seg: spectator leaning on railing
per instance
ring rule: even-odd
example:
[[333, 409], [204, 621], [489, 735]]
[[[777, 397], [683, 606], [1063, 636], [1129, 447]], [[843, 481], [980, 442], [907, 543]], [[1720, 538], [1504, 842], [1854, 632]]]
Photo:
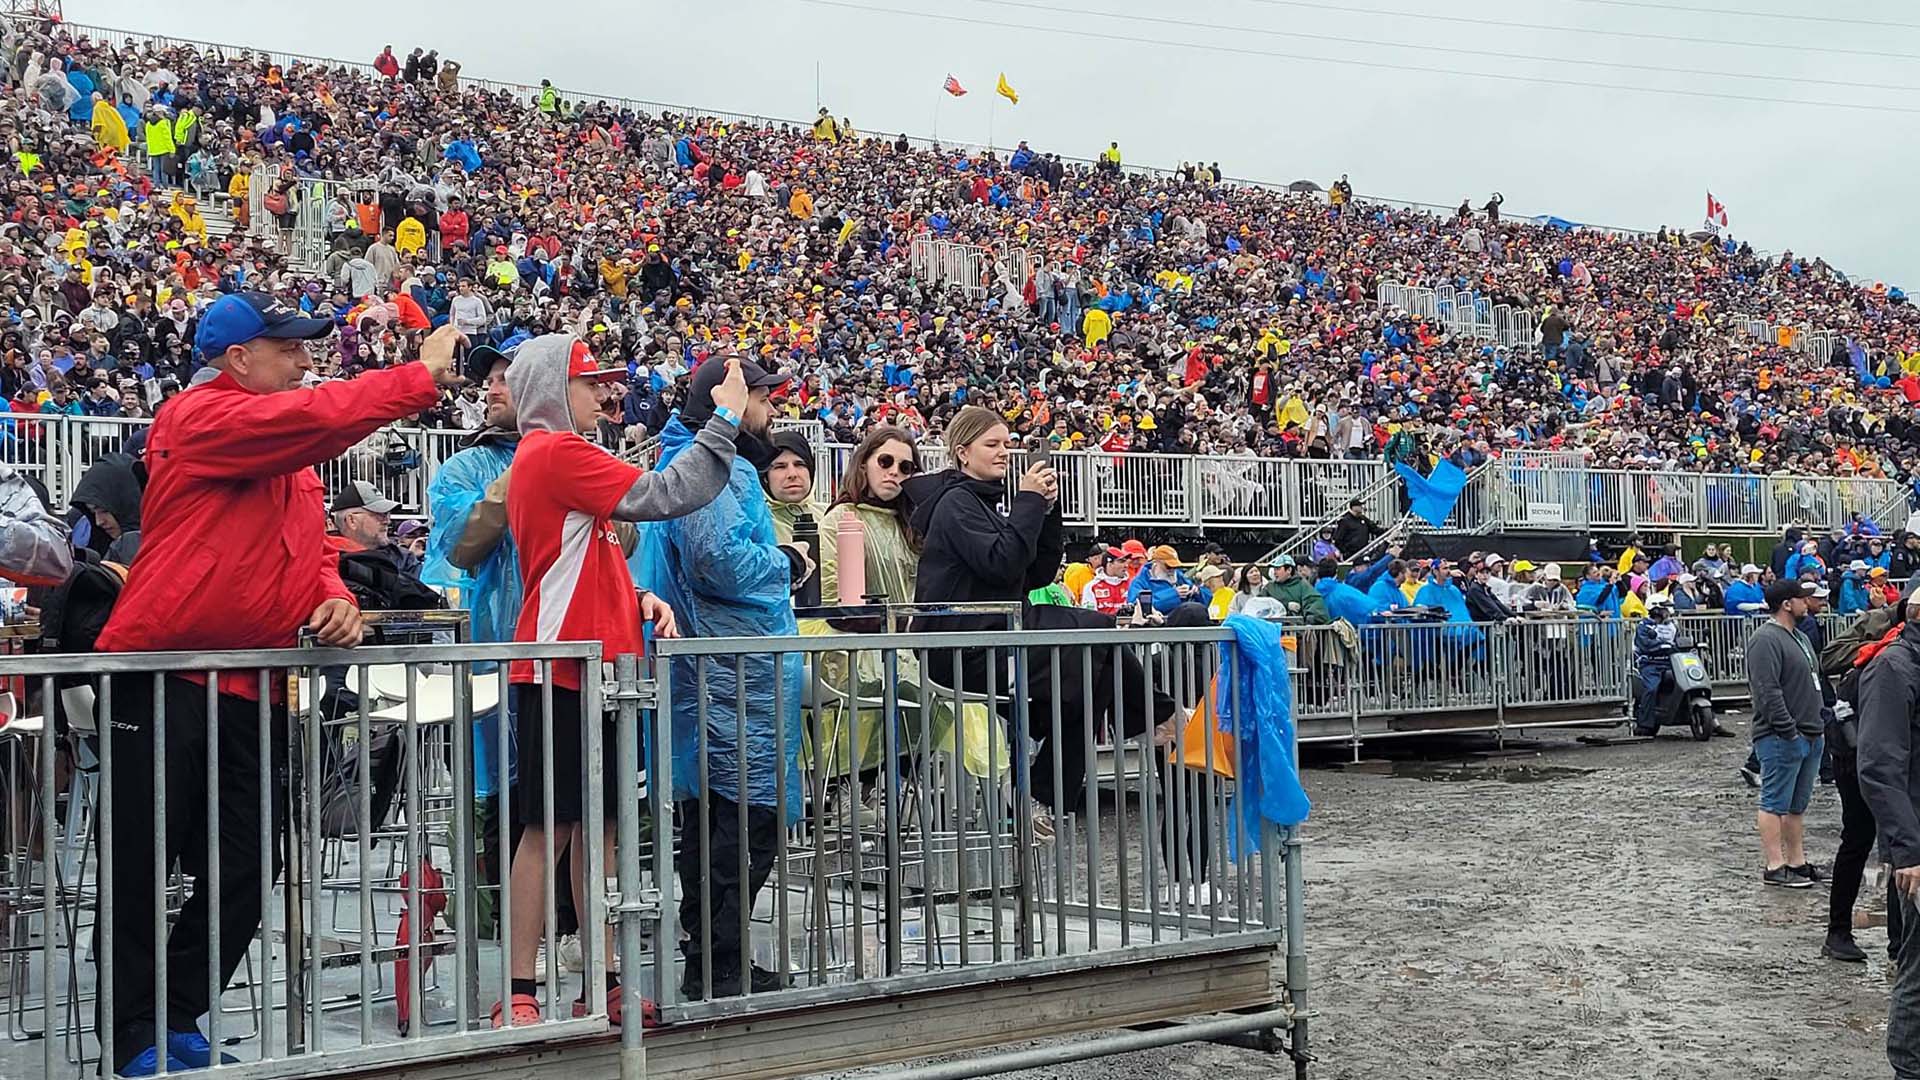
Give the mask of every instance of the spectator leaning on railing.
[[[97, 647], [107, 652], [284, 648], [305, 628], [323, 646], [353, 646], [361, 640], [362, 621], [325, 538], [324, 491], [311, 466], [331, 459], [380, 425], [424, 408], [459, 377], [453, 365], [457, 334], [449, 327], [426, 341], [421, 360], [357, 380], [302, 387], [313, 360], [307, 343], [332, 331], [329, 322], [303, 317], [265, 294], [248, 292], [221, 297], [202, 317], [195, 346], [219, 375], [163, 410], [148, 439], [141, 551]], [[154, 936], [154, 852], [138, 839], [152, 835], [169, 867], [177, 858], [193, 866], [213, 856], [193, 821], [206, 807], [207, 676], [183, 673], [163, 680], [167, 768], [161, 778], [142, 765], [153, 758], [155, 696], [150, 678], [119, 679], [112, 718], [114, 819], [113, 914], [113, 1069], [154, 1070], [164, 1054], [169, 1068], [205, 1067], [213, 1051], [194, 1027], [210, 1005], [209, 985], [226, 986], [259, 926], [262, 843], [278, 862], [277, 822], [259, 822], [260, 785], [281, 775], [287, 722], [282, 679], [268, 678], [273, 761], [259, 760], [257, 677], [242, 670], [219, 679], [220, 956], [211, 956], [205, 879], [185, 902], [165, 944]], [[169, 811], [165, 830], [155, 837], [154, 791], [164, 780]], [[168, 986], [155, 985], [155, 958], [164, 947], [170, 956]], [[155, 1001], [167, 1000], [168, 1032], [155, 1031]]]

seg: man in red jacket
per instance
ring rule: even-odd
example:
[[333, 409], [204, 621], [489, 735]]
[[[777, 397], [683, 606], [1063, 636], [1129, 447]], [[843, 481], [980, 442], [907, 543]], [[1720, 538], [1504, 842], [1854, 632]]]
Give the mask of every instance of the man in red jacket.
[[[309, 318], [264, 293], [224, 295], [202, 317], [194, 344], [218, 375], [167, 403], [153, 424], [145, 453], [149, 478], [143, 501], [143, 547], [97, 647], [108, 652], [290, 648], [304, 627], [324, 646], [351, 647], [362, 640], [362, 619], [327, 542], [323, 485], [314, 470], [383, 425], [435, 405], [442, 386], [458, 382], [454, 353], [461, 336], [450, 325], [426, 339], [420, 361], [306, 389], [303, 378], [313, 367], [308, 343], [331, 332], [329, 320]], [[118, 677], [112, 702], [113, 892], [112, 1006], [111, 1059], [120, 1075], [150, 1075], [164, 1054], [168, 1070], [208, 1066], [212, 1051], [196, 1024], [209, 1007], [209, 973], [226, 986], [260, 926], [263, 843], [278, 865], [277, 820], [269, 829], [260, 821], [261, 779], [270, 771], [280, 785], [288, 725], [281, 679], [250, 670], [212, 675], [170, 674], [157, 689], [149, 676]], [[178, 859], [197, 882], [165, 942], [155, 940], [154, 875]], [[211, 955], [207, 869], [217, 854], [220, 955]], [[217, 807], [209, 807], [207, 760], [211, 750], [218, 753]], [[260, 761], [260, 723], [270, 724], [273, 761]], [[165, 833], [156, 827], [156, 783], [165, 783]], [[157, 950], [168, 950], [167, 984], [155, 985]], [[218, 849], [208, 852], [206, 816], [218, 814]], [[164, 846], [160, 868], [147, 836]], [[154, 724], [155, 696], [161, 697], [163, 724]]]

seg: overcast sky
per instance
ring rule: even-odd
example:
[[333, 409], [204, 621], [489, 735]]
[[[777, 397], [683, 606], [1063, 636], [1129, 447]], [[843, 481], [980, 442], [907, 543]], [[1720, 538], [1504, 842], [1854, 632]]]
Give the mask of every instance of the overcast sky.
[[[375, 5], [376, 18], [332, 18], [311, 7], [185, 0], [68, 0], [70, 21], [367, 61], [389, 41], [401, 56], [417, 44], [462, 62], [468, 74], [766, 115], [807, 118], [819, 100], [867, 133], [937, 135], [971, 144], [1026, 139], [1036, 148], [1087, 158], [1117, 139], [1127, 162], [1165, 166], [1204, 157], [1237, 178], [1329, 181], [1345, 171], [1362, 194], [1449, 204], [1503, 191], [1508, 212], [1630, 227], [1699, 226], [1708, 189], [1727, 206], [1734, 234], [1764, 249], [1823, 255], [1847, 271], [1914, 287], [1920, 206], [1908, 193], [1920, 156], [1911, 137], [1920, 95], [1920, 54], [1920, 9], [1896, 0], [1805, 6], [1781, 0], [1185, 0], [639, 0], [464, 0], [460, 4]], [[1000, 70], [1021, 96], [1015, 107], [992, 93]], [[939, 91], [950, 72], [971, 92], [956, 100]], [[1804, 104], [1839, 101], [1871, 109]]]

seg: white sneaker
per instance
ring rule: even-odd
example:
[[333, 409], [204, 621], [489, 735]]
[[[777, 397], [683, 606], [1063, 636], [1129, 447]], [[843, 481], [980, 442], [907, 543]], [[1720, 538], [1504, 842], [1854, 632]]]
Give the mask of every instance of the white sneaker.
[[560, 967], [567, 972], [578, 973], [584, 971], [584, 960], [582, 944], [577, 933], [560, 936], [557, 949]]
[[1052, 810], [1036, 803], [1031, 812], [1031, 821], [1034, 838], [1036, 842], [1045, 843], [1055, 839], [1056, 832]]

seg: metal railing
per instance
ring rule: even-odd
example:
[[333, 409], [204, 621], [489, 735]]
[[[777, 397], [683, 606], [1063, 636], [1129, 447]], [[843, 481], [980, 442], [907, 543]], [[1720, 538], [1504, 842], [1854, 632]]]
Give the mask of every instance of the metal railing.
[[[643, 1077], [642, 1022], [688, 1023], [1230, 953], [1285, 958], [1280, 991], [1264, 969], [1237, 1031], [1289, 1030], [1303, 1054], [1307, 979], [1299, 837], [1243, 805], [1257, 740], [1211, 738], [1213, 713], [1241, 716], [1241, 656], [1228, 630], [935, 632], [663, 641], [645, 666], [630, 654], [604, 666], [598, 644], [403, 645], [210, 653], [0, 657], [0, 756], [0, 1002], [38, 1060], [0, 1047], [0, 1073], [79, 1077], [124, 1066], [164, 1032], [200, 1029], [227, 1073], [257, 1079], [392, 1068], [622, 1030], [622, 1077]], [[1184, 725], [1205, 696], [1198, 750], [1185, 756], [1154, 732]], [[1094, 768], [1100, 743], [1125, 762], [1116, 778]], [[1161, 1015], [1208, 1010], [1198, 1003], [1158, 1002]]]
[[[1892, 481], [1857, 477], [1775, 476], [1587, 469], [1514, 453], [1473, 470], [1449, 527], [1479, 532], [1502, 526], [1723, 533], [1776, 533], [1790, 525], [1841, 526], [1857, 511], [1888, 527], [1906, 521], [1908, 489]], [[1299, 531], [1275, 551], [1298, 554], [1357, 497], [1374, 521], [1398, 520], [1398, 478], [1383, 461], [1263, 458], [1231, 455], [1179, 455], [1089, 450], [1054, 453], [1061, 475], [1063, 520], [1076, 527], [1280, 528]], [[57, 506], [69, 501], [75, 484], [101, 454], [122, 449], [132, 430], [151, 420], [50, 414], [0, 414], [0, 461], [42, 481]], [[319, 469], [330, 492], [355, 479], [373, 483], [413, 514], [425, 514], [425, 493], [438, 466], [473, 432], [390, 425]], [[853, 447], [824, 441], [817, 421], [795, 421], [814, 441], [816, 494], [826, 501], [836, 489]], [[949, 464], [944, 446], [925, 441], [918, 447], [924, 469], [940, 469]], [[1016, 450], [1008, 477], [1011, 491], [1028, 455]]]
[[1376, 290], [1376, 300], [1381, 307], [1400, 309], [1415, 317], [1434, 321], [1453, 337], [1488, 342], [1510, 349], [1531, 349], [1536, 343], [1538, 328], [1536, 316], [1526, 309], [1498, 303], [1473, 291], [1447, 285], [1424, 287], [1400, 283], [1381, 283]]

